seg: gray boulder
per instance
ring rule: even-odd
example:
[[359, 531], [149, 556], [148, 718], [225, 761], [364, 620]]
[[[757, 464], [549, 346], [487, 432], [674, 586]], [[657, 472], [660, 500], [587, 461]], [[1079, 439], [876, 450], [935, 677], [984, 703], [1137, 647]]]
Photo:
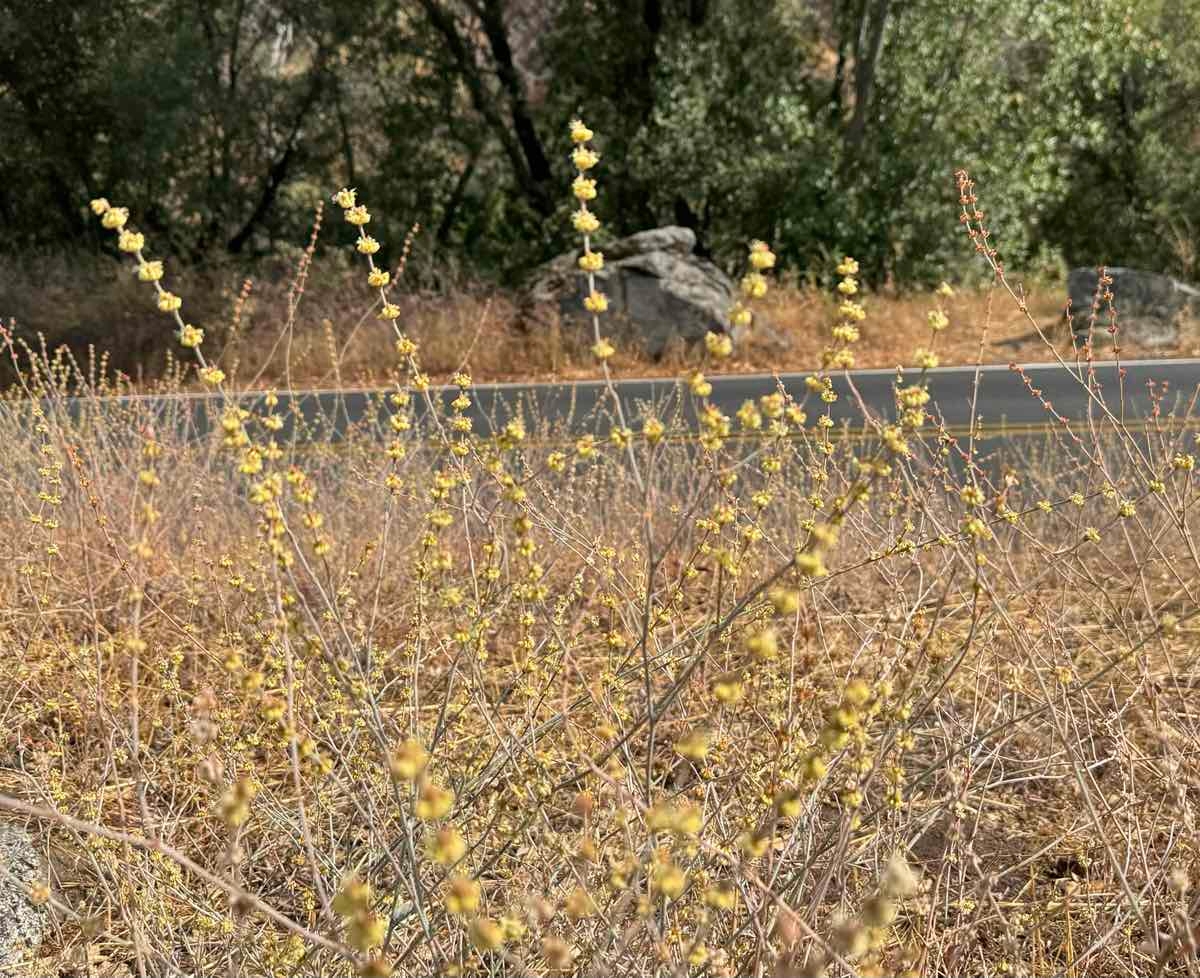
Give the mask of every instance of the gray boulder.
[[[1117, 267], [1108, 269], [1120, 336], [1151, 347], [1171, 346], [1178, 342], [1181, 324], [1188, 320], [1200, 320], [1200, 290], [1168, 276], [1130, 268]], [[1097, 269], [1077, 268], [1070, 271], [1067, 281], [1075, 338], [1086, 338], [1098, 283]], [[1109, 312], [1106, 302], [1101, 302], [1097, 312], [1094, 335], [1097, 340], [1108, 338]]]
[[[674, 341], [696, 342], [709, 332], [728, 332], [728, 315], [735, 298], [735, 284], [716, 265], [693, 254], [696, 241], [693, 230], [671, 226], [644, 231], [597, 248], [605, 255], [605, 267], [597, 276], [597, 288], [608, 297], [609, 307], [604, 318], [630, 333], [651, 356], [658, 358]], [[522, 300], [522, 314], [527, 324], [544, 325], [548, 311], [581, 326], [591, 321], [582, 304], [587, 292], [587, 277], [577, 267], [578, 250], [560, 256], [534, 270]]]
[[41, 878], [41, 860], [28, 835], [21, 826], [0, 821], [0, 975], [18, 974], [18, 967], [27, 963], [40, 946], [46, 924], [46, 914], [43, 908], [33, 905], [29, 895], [30, 887]]

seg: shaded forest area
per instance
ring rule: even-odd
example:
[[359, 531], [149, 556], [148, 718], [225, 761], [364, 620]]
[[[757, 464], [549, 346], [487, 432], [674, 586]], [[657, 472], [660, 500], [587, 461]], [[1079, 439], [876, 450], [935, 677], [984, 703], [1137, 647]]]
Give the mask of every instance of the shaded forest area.
[[[87, 200], [99, 194], [126, 205], [175, 270], [218, 270], [224, 280], [296, 255], [308, 240], [315, 204], [341, 185], [357, 186], [395, 263], [408, 230], [419, 223], [408, 281], [412, 287], [445, 291], [475, 283], [513, 284], [529, 267], [570, 245], [566, 122], [581, 113], [598, 133], [603, 191], [596, 208], [613, 236], [671, 222], [695, 229], [701, 252], [731, 268], [754, 236], [772, 244], [785, 274], [819, 279], [833, 254], [854, 253], [868, 285], [908, 287], [971, 276], [964, 240], [957, 232], [953, 170], [966, 166], [979, 182], [995, 235], [1009, 264], [1035, 273], [1109, 261], [1195, 278], [1200, 240], [1200, 186], [1194, 162], [1200, 143], [1200, 2], [1193, 0], [679, 0], [213, 0], [3, 0], [0, 4], [0, 244], [0, 299], [41, 328], [53, 317], [13, 298], [14, 283], [55, 279], [58, 309], [73, 307], [64, 278], [87, 290], [111, 243], [87, 213]], [[349, 229], [330, 225], [321, 244], [345, 243]]]

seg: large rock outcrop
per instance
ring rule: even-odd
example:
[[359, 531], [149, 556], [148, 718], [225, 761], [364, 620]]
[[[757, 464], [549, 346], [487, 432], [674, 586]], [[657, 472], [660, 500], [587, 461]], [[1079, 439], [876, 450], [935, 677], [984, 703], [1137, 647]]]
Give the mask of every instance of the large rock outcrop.
[[[1174, 345], [1179, 341], [1181, 325], [1190, 320], [1200, 320], [1200, 290], [1165, 275], [1130, 268], [1114, 267], [1106, 270], [1112, 280], [1111, 289], [1121, 338], [1132, 340], [1149, 347], [1165, 347]], [[1099, 280], [1097, 269], [1077, 268], [1070, 271], [1067, 282], [1075, 336], [1080, 339], [1086, 336]], [[1094, 336], [1101, 341], [1108, 336], [1109, 312], [1106, 303], [1101, 302], [1095, 324]]]
[[[735, 284], [716, 265], [693, 254], [696, 238], [691, 229], [671, 226], [644, 231], [602, 246], [606, 266], [597, 276], [597, 288], [606, 294], [610, 305], [605, 319], [622, 326], [652, 357], [658, 357], [675, 341], [689, 343], [701, 340], [707, 332], [729, 332], [728, 315], [734, 300]], [[523, 298], [522, 311], [527, 324], [543, 322], [548, 311], [581, 324], [591, 321], [582, 304], [587, 292], [587, 279], [577, 268], [578, 250], [558, 257], [534, 270]]]

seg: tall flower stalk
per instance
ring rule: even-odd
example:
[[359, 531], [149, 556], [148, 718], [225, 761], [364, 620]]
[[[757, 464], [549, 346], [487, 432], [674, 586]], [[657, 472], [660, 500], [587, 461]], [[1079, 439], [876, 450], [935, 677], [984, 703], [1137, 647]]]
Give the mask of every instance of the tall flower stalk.
[[572, 192], [579, 205], [572, 217], [573, 226], [582, 236], [583, 252], [578, 261], [579, 268], [586, 274], [588, 292], [583, 301], [584, 308], [591, 316], [593, 339], [592, 352], [601, 365], [607, 392], [614, 406], [618, 427], [614, 434], [614, 441], [624, 446], [637, 484], [643, 484], [621, 402], [614, 386], [608, 361], [616, 351], [611, 342], [601, 334], [600, 315], [608, 310], [608, 297], [597, 289], [596, 274], [604, 268], [603, 253], [592, 249], [591, 237], [600, 227], [599, 219], [587, 205], [597, 197], [596, 179], [588, 175], [599, 162], [600, 155], [588, 145], [595, 135], [581, 120], [577, 119], [570, 123], [570, 136], [574, 146], [571, 157], [577, 173], [572, 185]]

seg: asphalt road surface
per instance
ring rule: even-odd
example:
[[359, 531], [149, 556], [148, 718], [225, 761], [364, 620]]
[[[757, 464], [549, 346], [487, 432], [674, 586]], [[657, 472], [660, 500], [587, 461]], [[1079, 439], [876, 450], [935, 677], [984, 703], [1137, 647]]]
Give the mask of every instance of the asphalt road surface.
[[[1134, 429], [1155, 416], [1192, 417], [1200, 384], [1200, 358], [1093, 363], [1090, 390], [1076, 365], [1040, 364], [1023, 366], [943, 367], [926, 372], [932, 399], [927, 409], [953, 431], [963, 431], [974, 417], [992, 438], [1014, 438], [1060, 426], [1064, 417], [1077, 426], [1105, 414], [1096, 401], [1098, 393], [1113, 416]], [[532, 434], [553, 429], [558, 435], [608, 430], [613, 408], [602, 381], [480, 384], [470, 390], [474, 431], [487, 435], [518, 414]], [[390, 407], [385, 389], [280, 392], [277, 411], [287, 420], [281, 438], [338, 439], [350, 430], [386, 432]], [[74, 417], [91, 411], [132, 412], [166, 426], [179, 425], [198, 437], [218, 425], [222, 405], [219, 395], [187, 394], [167, 397], [149, 395], [71, 402], [67, 408]], [[627, 420], [634, 428], [650, 407], [665, 421], [684, 428], [695, 426], [695, 401], [674, 377], [620, 380], [616, 386]], [[839, 397], [830, 410], [834, 421], [862, 426], [864, 406], [876, 418], [894, 416], [895, 369], [872, 369], [831, 375]], [[807, 374], [711, 376], [713, 402], [731, 417], [746, 399], [756, 399], [781, 387], [805, 403], [812, 418], [826, 408], [804, 385]], [[265, 412], [261, 392], [238, 395], [239, 403], [257, 413]], [[434, 388], [430, 393], [445, 406], [458, 394], [455, 388]], [[906, 370], [903, 382], [913, 383], [920, 371]], [[414, 397], [418, 419], [426, 412], [420, 397]]]

